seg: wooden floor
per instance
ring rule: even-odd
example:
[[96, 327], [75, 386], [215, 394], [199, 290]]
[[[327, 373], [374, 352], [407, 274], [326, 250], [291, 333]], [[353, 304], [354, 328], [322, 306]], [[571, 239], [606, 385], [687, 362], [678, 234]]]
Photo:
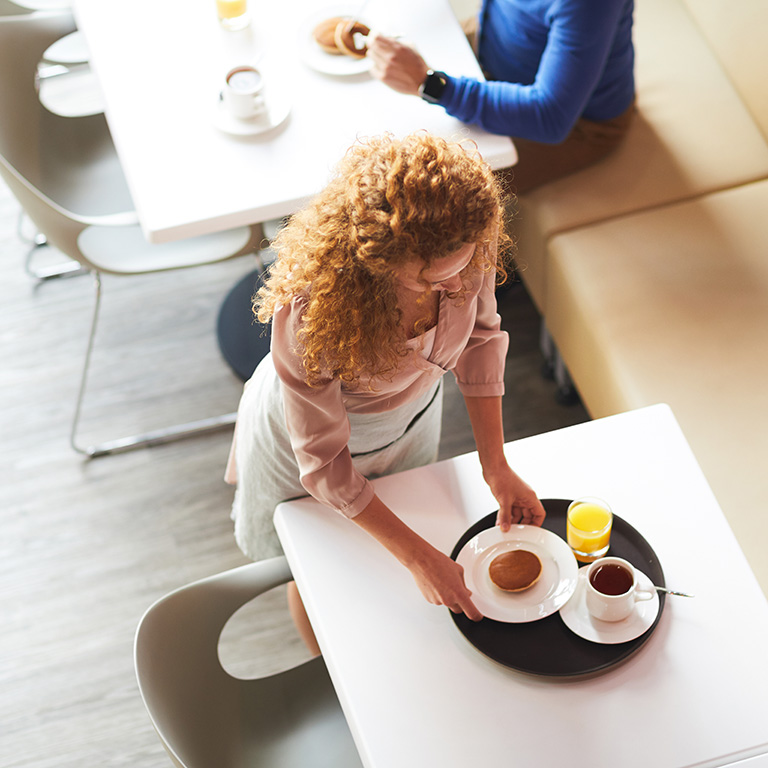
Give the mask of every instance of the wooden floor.
[[[166, 592], [189, 581], [246, 563], [233, 540], [229, 512], [233, 491], [222, 480], [231, 432], [89, 461], [70, 450], [68, 434], [93, 297], [90, 275], [37, 284], [22, 270], [26, 247], [15, 234], [18, 208], [6, 187], [0, 185], [0, 578], [0, 765], [4, 768], [164, 768], [171, 765], [152, 730], [135, 685], [132, 662], [133, 632], [144, 609]], [[105, 278], [102, 318], [84, 416], [84, 441], [120, 437], [138, 430], [234, 411], [242, 385], [221, 360], [214, 336], [217, 307], [229, 287], [253, 266], [250, 257], [216, 266], [144, 278]], [[506, 435], [509, 440], [587, 420], [583, 408], [555, 403], [553, 384], [539, 377], [538, 318], [522, 287], [501, 296], [502, 315], [511, 336], [505, 403]], [[222, 654], [233, 672], [251, 676], [296, 663], [305, 653], [286, 615], [283, 592], [277, 591], [241, 613], [225, 633]], [[449, 380], [441, 458], [473, 450], [468, 420], [454, 385]]]

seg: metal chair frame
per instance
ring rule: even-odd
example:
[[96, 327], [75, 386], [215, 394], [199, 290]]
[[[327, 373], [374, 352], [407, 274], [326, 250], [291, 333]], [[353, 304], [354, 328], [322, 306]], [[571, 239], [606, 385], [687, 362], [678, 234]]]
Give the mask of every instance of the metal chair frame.
[[0, 101], [5, 102], [0, 113], [0, 174], [47, 243], [69, 258], [83, 270], [94, 274], [96, 295], [70, 436], [71, 448], [89, 458], [167, 442], [231, 426], [235, 418], [233, 413], [90, 446], [79, 445], [77, 433], [101, 304], [101, 272], [127, 276], [200, 266], [256, 252], [264, 235], [260, 224], [153, 247], [140, 235], [137, 218], [103, 114], [79, 118], [64, 118], [46, 111], [37, 98], [34, 84], [39, 58], [51, 43], [74, 28], [71, 13], [60, 11], [0, 17]]

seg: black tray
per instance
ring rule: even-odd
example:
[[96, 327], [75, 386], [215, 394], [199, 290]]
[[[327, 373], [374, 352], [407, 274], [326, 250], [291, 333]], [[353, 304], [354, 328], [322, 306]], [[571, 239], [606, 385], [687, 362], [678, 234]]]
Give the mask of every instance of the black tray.
[[[600, 644], [583, 639], [569, 630], [557, 612], [541, 620], [524, 623], [507, 623], [485, 618], [475, 623], [462, 614], [450, 614], [458, 628], [471, 644], [488, 657], [510, 668], [531, 674], [556, 677], [571, 677], [604, 671], [626, 659], [640, 648], [654, 632], [664, 609], [665, 593], [659, 593], [659, 612], [652, 626], [636, 639], [621, 644]], [[623, 558], [643, 572], [658, 586], [665, 586], [663, 571], [655, 553], [646, 540], [628, 523], [614, 513], [609, 555]], [[570, 500], [543, 499], [542, 503], [548, 512], [543, 527], [566, 539], [566, 515]], [[480, 520], [467, 530], [457, 543], [450, 556], [455, 560], [466, 543], [483, 530], [493, 527], [497, 516], [495, 512]]]

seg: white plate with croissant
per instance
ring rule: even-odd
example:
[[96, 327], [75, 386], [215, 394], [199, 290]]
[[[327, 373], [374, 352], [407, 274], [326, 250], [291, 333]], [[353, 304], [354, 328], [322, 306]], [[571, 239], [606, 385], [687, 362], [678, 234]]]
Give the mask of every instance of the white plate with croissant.
[[347, 76], [365, 73], [369, 70], [372, 62], [365, 56], [366, 48], [366, 39], [371, 29], [371, 22], [368, 18], [357, 19], [355, 14], [360, 5], [348, 5], [328, 6], [310, 16], [301, 26], [299, 32], [299, 44], [304, 62], [313, 69], [324, 74], [339, 76]]

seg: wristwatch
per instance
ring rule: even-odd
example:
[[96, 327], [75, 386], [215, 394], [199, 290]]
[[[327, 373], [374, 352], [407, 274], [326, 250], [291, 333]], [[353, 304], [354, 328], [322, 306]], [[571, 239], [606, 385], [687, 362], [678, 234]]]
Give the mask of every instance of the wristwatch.
[[419, 96], [430, 104], [438, 104], [440, 101], [447, 84], [447, 74], [441, 71], [436, 71], [429, 69], [424, 81], [419, 88]]

